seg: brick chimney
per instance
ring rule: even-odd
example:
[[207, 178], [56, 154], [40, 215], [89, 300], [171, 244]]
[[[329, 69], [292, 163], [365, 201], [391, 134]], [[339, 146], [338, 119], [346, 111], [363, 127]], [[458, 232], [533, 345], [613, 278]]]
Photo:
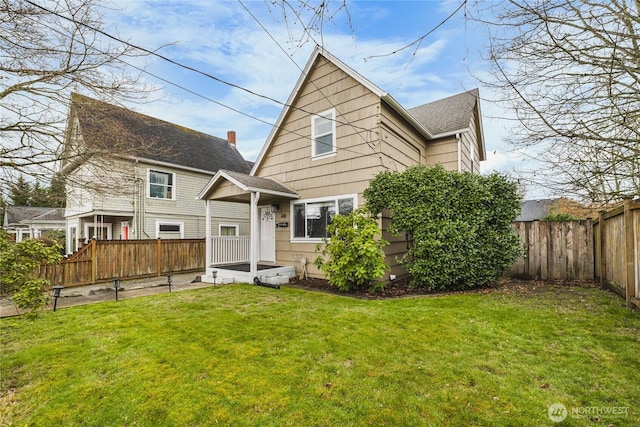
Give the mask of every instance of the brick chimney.
[[232, 145], [236, 146], [236, 132], [234, 131], [228, 131], [227, 134], [227, 139]]

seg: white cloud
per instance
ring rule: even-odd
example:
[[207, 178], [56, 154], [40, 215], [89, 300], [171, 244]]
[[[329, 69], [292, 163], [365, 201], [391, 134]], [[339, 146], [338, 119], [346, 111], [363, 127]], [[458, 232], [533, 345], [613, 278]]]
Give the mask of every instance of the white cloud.
[[[313, 48], [312, 41], [301, 46], [294, 43], [300, 35], [298, 26], [291, 33], [278, 14], [278, 9], [266, 10], [267, 2], [249, 2], [245, 3], [268, 30], [268, 35], [238, 3], [226, 1], [191, 1], [117, 0], [116, 4], [124, 10], [106, 15], [122, 37], [147, 48], [153, 48], [170, 43], [177, 43], [161, 50], [162, 54], [262, 95], [285, 102]], [[397, 54], [373, 57], [393, 52], [415, 40], [407, 36], [393, 36], [393, 25], [404, 25], [388, 20], [393, 2], [356, 2], [352, 4], [354, 33], [345, 25], [326, 25], [322, 41], [330, 52], [409, 108], [479, 86], [466, 68], [485, 66], [469, 57], [469, 49], [459, 40], [469, 37], [465, 29], [454, 23], [444, 27], [425, 39], [413, 56], [415, 48], [406, 49]], [[255, 158], [270, 131], [270, 126], [165, 84], [165, 89], [156, 94], [158, 101], [135, 107], [138, 111], [220, 137], [226, 137], [226, 130], [237, 130], [239, 148], [248, 159]], [[169, 64], [154, 58], [149, 69], [172, 81], [231, 107], [274, 124], [282, 107], [268, 100]], [[500, 149], [505, 126], [498, 121], [484, 120], [488, 159], [483, 168], [503, 170], [519, 165], [518, 157]], [[483, 103], [483, 112], [498, 115], [496, 107]], [[450, 1], [439, 5], [449, 10], [453, 6]], [[414, 34], [421, 34], [422, 29], [415, 29]], [[378, 34], [376, 29], [384, 30], [384, 35]], [[278, 40], [280, 48], [271, 38]], [[407, 34], [399, 29], [397, 34]]]

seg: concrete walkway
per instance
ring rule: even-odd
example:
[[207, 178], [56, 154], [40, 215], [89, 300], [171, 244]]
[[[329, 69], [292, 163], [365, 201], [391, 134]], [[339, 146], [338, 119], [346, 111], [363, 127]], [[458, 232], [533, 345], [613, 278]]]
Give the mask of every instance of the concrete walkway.
[[[63, 288], [57, 302], [56, 308], [61, 309], [66, 307], [110, 301], [115, 301], [116, 295], [113, 282], [106, 282], [101, 284]], [[167, 276], [157, 276], [149, 278], [134, 280], [121, 280], [118, 292], [118, 300], [169, 292]], [[199, 277], [205, 274], [200, 272], [172, 275], [171, 293], [180, 291], [214, 286], [214, 283], [200, 282]], [[0, 318], [24, 314], [23, 310], [19, 312], [11, 300], [4, 299], [0, 301]], [[53, 310], [53, 296], [51, 302], [45, 309]]]

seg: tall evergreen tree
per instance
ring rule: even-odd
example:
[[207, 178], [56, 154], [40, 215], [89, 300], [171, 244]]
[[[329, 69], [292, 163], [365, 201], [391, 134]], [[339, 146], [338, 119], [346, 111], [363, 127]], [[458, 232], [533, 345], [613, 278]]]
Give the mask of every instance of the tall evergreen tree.
[[32, 187], [26, 180], [23, 176], [19, 176], [16, 182], [10, 186], [9, 200], [10, 200], [12, 205], [17, 206], [31, 206]]

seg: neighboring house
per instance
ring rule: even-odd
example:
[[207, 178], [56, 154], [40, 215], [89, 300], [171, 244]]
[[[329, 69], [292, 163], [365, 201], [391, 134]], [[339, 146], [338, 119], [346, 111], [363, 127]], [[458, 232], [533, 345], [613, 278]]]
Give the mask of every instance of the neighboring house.
[[[438, 163], [450, 170], [477, 172], [485, 153], [478, 89], [406, 110], [395, 99], [320, 47], [314, 51], [249, 174], [220, 170], [198, 196], [208, 204], [222, 200], [248, 203], [251, 211], [251, 232], [249, 241], [237, 245], [248, 245], [247, 253], [239, 249], [237, 261], [248, 262], [249, 275], [242, 277], [224, 267], [217, 258], [220, 252], [215, 239], [207, 241], [207, 265], [215, 264], [219, 280], [226, 274], [237, 280], [290, 273], [297, 260], [306, 259], [307, 273], [314, 278], [324, 276], [313, 265], [316, 246], [327, 235], [326, 228], [334, 214], [347, 213], [363, 204], [363, 193], [376, 173], [386, 170], [401, 171], [414, 164], [433, 165]], [[404, 272], [394, 258], [406, 250], [406, 243], [400, 239], [392, 239], [393, 243], [386, 248], [387, 260], [396, 276]], [[290, 268], [265, 270], [260, 269], [273, 265]], [[205, 280], [210, 280], [213, 268], [208, 268]]]
[[39, 238], [45, 235], [49, 231], [54, 231], [65, 230], [64, 208], [37, 207], [21, 206], [5, 206], [3, 229], [7, 231], [17, 243], [28, 238]]
[[204, 238], [206, 229], [213, 235], [240, 235], [248, 233], [248, 209], [246, 205], [221, 202], [211, 206], [209, 224], [205, 224], [205, 211], [201, 201], [195, 199], [198, 193], [217, 171], [221, 168], [247, 173], [251, 167], [236, 149], [235, 132], [229, 131], [227, 140], [208, 135], [78, 94], [73, 93], [65, 138], [65, 160], [61, 168], [66, 178], [67, 201], [66, 205], [67, 253], [71, 252], [88, 239], [137, 239]]

